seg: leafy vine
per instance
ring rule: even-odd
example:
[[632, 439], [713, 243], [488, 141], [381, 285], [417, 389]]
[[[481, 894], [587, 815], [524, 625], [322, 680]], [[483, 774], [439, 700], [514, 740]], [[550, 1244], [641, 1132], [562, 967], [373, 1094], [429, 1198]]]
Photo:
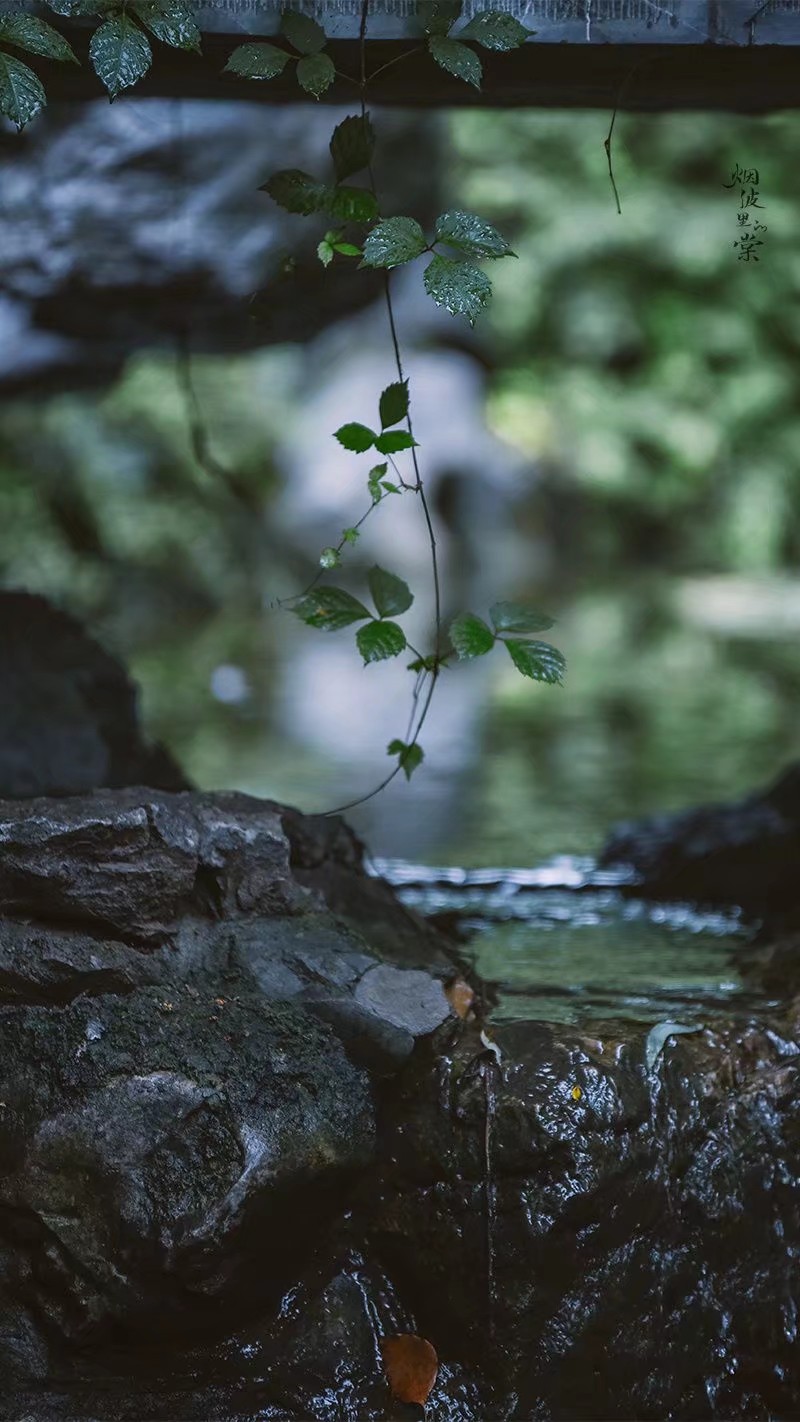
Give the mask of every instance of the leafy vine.
[[[348, 809], [379, 793], [400, 771], [409, 779], [425, 758], [420, 737], [440, 674], [454, 658], [465, 662], [486, 655], [501, 643], [520, 674], [534, 681], [560, 684], [566, 664], [560, 651], [533, 635], [554, 625], [549, 617], [510, 602], [498, 602], [489, 610], [488, 621], [470, 611], [457, 616], [448, 629], [449, 648], [444, 650], [437, 543], [413, 430], [408, 380], [405, 376], [391, 292], [391, 271], [427, 257], [422, 277], [425, 290], [437, 305], [473, 324], [492, 298], [491, 279], [479, 263], [515, 257], [509, 243], [492, 225], [476, 214], [454, 209], [439, 215], [430, 234], [411, 216], [383, 214], [372, 168], [377, 137], [367, 108], [370, 86], [386, 68], [426, 49], [432, 60], [453, 76], [480, 88], [483, 67], [476, 47], [506, 52], [527, 41], [530, 32], [506, 11], [482, 11], [453, 33], [461, 14], [461, 0], [421, 0], [416, 10], [422, 31], [419, 42], [368, 75], [366, 36], [369, 0], [363, 0], [360, 30], [360, 75], [346, 75], [336, 69], [323, 28], [312, 17], [290, 9], [282, 14], [279, 42], [251, 41], [235, 48], [224, 71], [254, 81], [271, 80], [293, 65], [300, 89], [318, 99], [338, 77], [357, 88], [360, 110], [336, 126], [330, 141], [332, 174], [321, 179], [295, 168], [275, 172], [262, 187], [272, 200], [289, 213], [333, 221], [320, 236], [316, 255], [327, 269], [341, 259], [383, 272], [385, 305], [397, 379], [380, 393], [376, 423], [368, 425], [355, 419], [343, 423], [333, 436], [353, 456], [380, 456], [365, 475], [369, 504], [361, 518], [320, 554], [319, 570], [303, 593], [280, 601], [309, 626], [332, 632], [355, 627], [355, 644], [365, 666], [411, 653], [408, 669], [415, 677], [405, 736], [392, 738], [386, 750], [395, 763], [376, 788], [336, 810]], [[358, 542], [364, 522], [391, 497], [411, 494], [419, 500], [429, 542], [434, 602], [434, 646], [424, 651], [412, 645], [398, 619], [412, 607], [415, 595], [398, 575], [376, 566], [366, 575], [372, 608], [343, 588], [321, 582], [323, 574], [341, 566], [348, 547]], [[202, 37], [186, 0], [47, 0], [51, 10], [67, 18], [100, 17], [89, 44], [89, 59], [112, 100], [146, 74], [153, 60], [148, 30], [161, 44], [199, 52]], [[26, 13], [0, 19], [0, 110], [21, 129], [46, 105], [45, 91], [36, 73], [8, 49], [63, 62], [79, 62], [68, 42], [53, 26]], [[358, 186], [349, 180], [365, 174]]]

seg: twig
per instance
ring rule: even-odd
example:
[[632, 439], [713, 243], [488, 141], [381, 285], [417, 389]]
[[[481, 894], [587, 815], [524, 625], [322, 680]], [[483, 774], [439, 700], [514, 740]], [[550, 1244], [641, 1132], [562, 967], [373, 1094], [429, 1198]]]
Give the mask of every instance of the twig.
[[614, 129], [618, 111], [628, 85], [634, 75], [653, 60], [644, 60], [630, 69], [624, 77], [618, 90], [608, 133], [604, 141], [604, 146], [607, 158], [609, 175], [616, 204], [618, 215], [622, 214], [621, 204], [613, 170], [612, 151], [612, 142]]

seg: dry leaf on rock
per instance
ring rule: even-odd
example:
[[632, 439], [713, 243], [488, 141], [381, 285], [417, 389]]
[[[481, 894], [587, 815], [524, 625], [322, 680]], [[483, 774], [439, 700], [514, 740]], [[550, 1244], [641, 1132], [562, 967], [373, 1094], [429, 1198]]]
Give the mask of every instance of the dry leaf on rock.
[[438, 1372], [438, 1358], [435, 1350], [428, 1340], [416, 1335], [405, 1334], [381, 1339], [381, 1350], [385, 1369], [391, 1392], [397, 1400], [407, 1403], [414, 1403], [424, 1406], [433, 1387]]

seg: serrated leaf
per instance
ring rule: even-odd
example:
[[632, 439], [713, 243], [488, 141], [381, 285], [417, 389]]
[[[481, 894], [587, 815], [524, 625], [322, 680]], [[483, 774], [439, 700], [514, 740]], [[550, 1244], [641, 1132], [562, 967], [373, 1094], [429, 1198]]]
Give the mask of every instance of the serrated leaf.
[[304, 56], [300, 59], [297, 65], [297, 76], [300, 86], [306, 91], [318, 98], [328, 89], [335, 79], [335, 67], [333, 62], [327, 54], [321, 53]]
[[381, 480], [388, 470], [388, 464], [384, 463], [375, 466], [371, 469], [368, 478], [368, 490], [373, 500], [377, 502], [382, 498]]
[[266, 42], [254, 42], [241, 45], [231, 54], [223, 72], [229, 72], [245, 78], [263, 80], [271, 79], [281, 74], [291, 57], [285, 50]]
[[324, 240], [318, 244], [317, 251], [317, 255], [323, 266], [327, 267], [332, 261], [334, 253], [334, 247], [328, 242]]
[[460, 16], [462, 8], [461, 0], [419, 0], [417, 7], [417, 14], [425, 29], [426, 33], [436, 35], [446, 35], [452, 26]]
[[483, 620], [470, 612], [459, 616], [452, 623], [449, 630], [450, 639], [460, 660], [469, 660], [486, 654], [492, 650], [495, 642], [495, 637], [492, 631]]
[[351, 422], [341, 427], [335, 432], [335, 436], [345, 449], [358, 453], [364, 452], [374, 445], [376, 438], [375, 433], [364, 425], [357, 422]]
[[26, 65], [16, 58], [0, 52], [0, 112], [12, 121], [20, 132], [46, 105], [46, 97], [44, 89], [36, 74]]
[[405, 634], [398, 624], [390, 621], [373, 621], [358, 629], [356, 636], [357, 646], [365, 664], [395, 657], [404, 651], [407, 645]]
[[524, 43], [529, 36], [535, 32], [529, 31], [512, 15], [506, 12], [494, 10], [484, 12], [474, 16], [459, 34], [459, 39], [477, 42], [487, 49], [504, 52], [518, 47]]
[[301, 170], [281, 170], [270, 177], [260, 190], [266, 191], [277, 204], [289, 212], [307, 215], [318, 211], [327, 205], [329, 189]]
[[381, 434], [375, 438], [374, 443], [377, 450], [382, 454], [391, 455], [415, 447], [417, 443], [408, 431], [390, 431]]
[[457, 40], [437, 35], [431, 34], [428, 41], [429, 52], [438, 64], [449, 73], [471, 84], [479, 89], [482, 77], [482, 65], [478, 56], [466, 45]]
[[382, 617], [399, 615], [409, 609], [415, 599], [407, 584], [401, 579], [376, 565], [368, 572], [368, 583], [375, 606]]
[[336, 217], [344, 221], [373, 222], [378, 215], [378, 205], [374, 194], [368, 189], [346, 186], [338, 186], [328, 190], [326, 208]]
[[322, 567], [326, 569], [331, 569], [339, 565], [341, 561], [339, 552], [334, 547], [328, 547], [323, 549], [320, 555], [319, 562]]
[[308, 625], [330, 631], [339, 630], [355, 622], [370, 619], [371, 615], [366, 607], [358, 600], [344, 590], [332, 587], [319, 586], [310, 594], [300, 600], [292, 610], [298, 617]]
[[321, 26], [309, 16], [296, 11], [285, 11], [281, 18], [281, 30], [293, 47], [304, 56], [317, 55], [326, 45], [326, 36]]
[[398, 423], [407, 416], [409, 407], [408, 380], [403, 380], [389, 385], [381, 394], [379, 404], [379, 413], [383, 430]]
[[503, 639], [515, 666], [524, 676], [551, 684], [561, 684], [566, 666], [566, 662], [561, 652], [550, 644], [536, 641], [526, 642], [509, 639]]
[[554, 620], [536, 611], [525, 608], [512, 602], [503, 601], [493, 605], [490, 610], [490, 617], [496, 632], [515, 632], [525, 634], [547, 630], [554, 625]]
[[490, 302], [492, 291], [491, 282], [484, 272], [469, 263], [453, 260], [436, 255], [424, 273], [424, 288], [437, 304], [443, 307], [453, 315], [464, 315], [472, 326], [480, 313]]
[[387, 754], [399, 756], [399, 763], [408, 780], [424, 759], [424, 753], [421, 746], [415, 742], [409, 745], [398, 739], [394, 739], [387, 747]]
[[341, 182], [348, 177], [367, 168], [370, 163], [375, 145], [375, 134], [369, 115], [362, 116], [350, 116], [343, 120], [335, 129], [330, 142], [330, 149], [337, 182]]
[[134, 3], [133, 8], [135, 13], [151, 31], [159, 41], [179, 50], [201, 52], [201, 35], [190, 6], [177, 0], [152, 0], [152, 3]]
[[515, 255], [506, 240], [493, 226], [477, 215], [459, 210], [453, 210], [440, 215], [436, 222], [436, 238], [472, 257], [485, 258], [498, 258]]
[[127, 14], [118, 14], [105, 21], [93, 34], [89, 48], [90, 58], [95, 71], [113, 100], [121, 91], [134, 85], [147, 73], [152, 62], [152, 51], [146, 35]]
[[62, 62], [79, 62], [71, 47], [61, 34], [46, 22], [33, 16], [24, 14], [15, 14], [0, 19], [0, 41], [12, 44], [30, 53]]
[[378, 268], [391, 268], [412, 260], [422, 254], [427, 246], [425, 235], [420, 225], [412, 218], [400, 216], [386, 219], [378, 223], [369, 233], [364, 244], [363, 265]]

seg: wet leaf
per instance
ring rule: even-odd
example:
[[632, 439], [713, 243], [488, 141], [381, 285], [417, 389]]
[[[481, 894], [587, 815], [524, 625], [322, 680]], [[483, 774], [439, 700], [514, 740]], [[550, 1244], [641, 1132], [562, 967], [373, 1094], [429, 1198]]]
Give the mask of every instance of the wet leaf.
[[529, 31], [512, 15], [503, 11], [491, 10], [475, 15], [459, 33], [459, 39], [477, 42], [487, 49], [504, 52], [519, 47], [535, 31]]
[[362, 621], [371, 617], [367, 608], [355, 598], [342, 589], [320, 586], [297, 603], [291, 610], [308, 625], [330, 631], [339, 630], [357, 621]]
[[550, 644], [536, 641], [524, 642], [505, 638], [505, 644], [516, 667], [524, 676], [550, 684], [561, 684], [566, 667], [566, 662], [561, 652]]
[[337, 126], [331, 139], [330, 146], [337, 182], [341, 182], [348, 177], [367, 168], [371, 160], [375, 144], [375, 134], [369, 115], [362, 116], [350, 116]]
[[424, 1406], [434, 1385], [438, 1370], [438, 1358], [435, 1350], [428, 1340], [416, 1335], [406, 1334], [382, 1339], [380, 1344], [385, 1370], [392, 1394], [399, 1401]]
[[276, 77], [282, 73], [291, 56], [284, 50], [274, 45], [264, 42], [241, 44], [230, 56], [223, 72], [229, 72], [245, 78], [265, 80]]
[[419, 0], [417, 8], [417, 14], [428, 34], [446, 35], [452, 26], [460, 16], [462, 8], [461, 0]]
[[42, 20], [30, 15], [16, 14], [0, 19], [0, 41], [11, 44], [30, 53], [55, 60], [78, 63], [77, 58], [69, 44], [58, 31]]
[[400, 578], [376, 565], [368, 572], [368, 584], [376, 607], [381, 616], [393, 616], [401, 614], [410, 608], [414, 599], [408, 585]]
[[465, 613], [456, 618], [452, 623], [449, 630], [450, 639], [460, 660], [470, 660], [486, 654], [492, 650], [495, 642], [495, 635], [483, 620], [471, 613]]
[[440, 215], [436, 222], [436, 236], [438, 241], [442, 241], [470, 256], [481, 258], [498, 258], [515, 255], [506, 240], [493, 226], [475, 214], [459, 210], [452, 210]]
[[326, 207], [330, 189], [301, 170], [281, 170], [271, 176], [259, 190], [266, 191], [277, 204], [289, 212], [305, 215], [309, 215]]
[[335, 433], [335, 437], [346, 450], [359, 453], [364, 452], [373, 446], [376, 440], [376, 434], [367, 427], [357, 422], [351, 422], [341, 427]]
[[429, 52], [438, 64], [446, 71], [479, 89], [482, 77], [482, 65], [478, 56], [466, 45], [448, 37], [431, 34], [428, 43]]
[[332, 261], [334, 253], [334, 248], [328, 241], [322, 240], [317, 247], [317, 255], [323, 266], [327, 267]]
[[297, 78], [300, 85], [303, 89], [318, 98], [328, 89], [335, 79], [335, 68], [333, 62], [328, 55], [323, 53], [305, 56], [299, 60], [297, 67]]
[[364, 244], [363, 265], [379, 268], [391, 268], [414, 259], [424, 251], [427, 245], [425, 235], [419, 224], [414, 219], [401, 216], [386, 219], [378, 223], [369, 233]]
[[703, 1031], [702, 1025], [689, 1025], [668, 1021], [655, 1024], [650, 1030], [646, 1039], [645, 1050], [645, 1059], [647, 1071], [651, 1072], [670, 1037], [678, 1035], [693, 1034]]
[[437, 304], [443, 307], [453, 315], [465, 315], [472, 326], [491, 298], [492, 290], [490, 279], [480, 269], [466, 262], [461, 262], [436, 255], [426, 269], [424, 276], [425, 289]]
[[371, 621], [359, 630], [356, 636], [357, 645], [365, 664], [395, 657], [406, 649], [406, 637], [399, 625], [391, 621]]
[[498, 602], [491, 607], [490, 612], [491, 620], [496, 632], [515, 632], [524, 634], [547, 630], [554, 625], [553, 619], [534, 610], [525, 608], [512, 602]]
[[152, 53], [149, 41], [144, 33], [128, 15], [121, 14], [112, 16], [93, 33], [89, 48], [90, 59], [95, 70], [113, 100], [124, 89], [132, 86], [146, 74], [152, 62]]
[[323, 549], [319, 559], [320, 565], [326, 569], [331, 569], [339, 565], [341, 561], [339, 552], [334, 547], [328, 547]]
[[326, 36], [321, 26], [309, 16], [296, 11], [285, 11], [281, 18], [281, 30], [293, 47], [302, 55], [317, 55], [326, 45]]
[[177, 0], [153, 0], [153, 3], [134, 4], [133, 8], [136, 14], [158, 39], [169, 46], [177, 49], [197, 52], [201, 52], [201, 35], [190, 6]]
[[409, 407], [408, 380], [389, 385], [380, 395], [379, 409], [382, 429], [397, 424], [407, 416]]
[[19, 60], [7, 54], [0, 53], [0, 112], [12, 121], [20, 132], [46, 105], [46, 97], [44, 89], [36, 74], [26, 65]]
[[[369, 189], [347, 186], [339, 186], [327, 190], [327, 210], [342, 221], [371, 222], [375, 220], [378, 210], [376, 198]], [[360, 255], [359, 249], [355, 248], [353, 253]]]

